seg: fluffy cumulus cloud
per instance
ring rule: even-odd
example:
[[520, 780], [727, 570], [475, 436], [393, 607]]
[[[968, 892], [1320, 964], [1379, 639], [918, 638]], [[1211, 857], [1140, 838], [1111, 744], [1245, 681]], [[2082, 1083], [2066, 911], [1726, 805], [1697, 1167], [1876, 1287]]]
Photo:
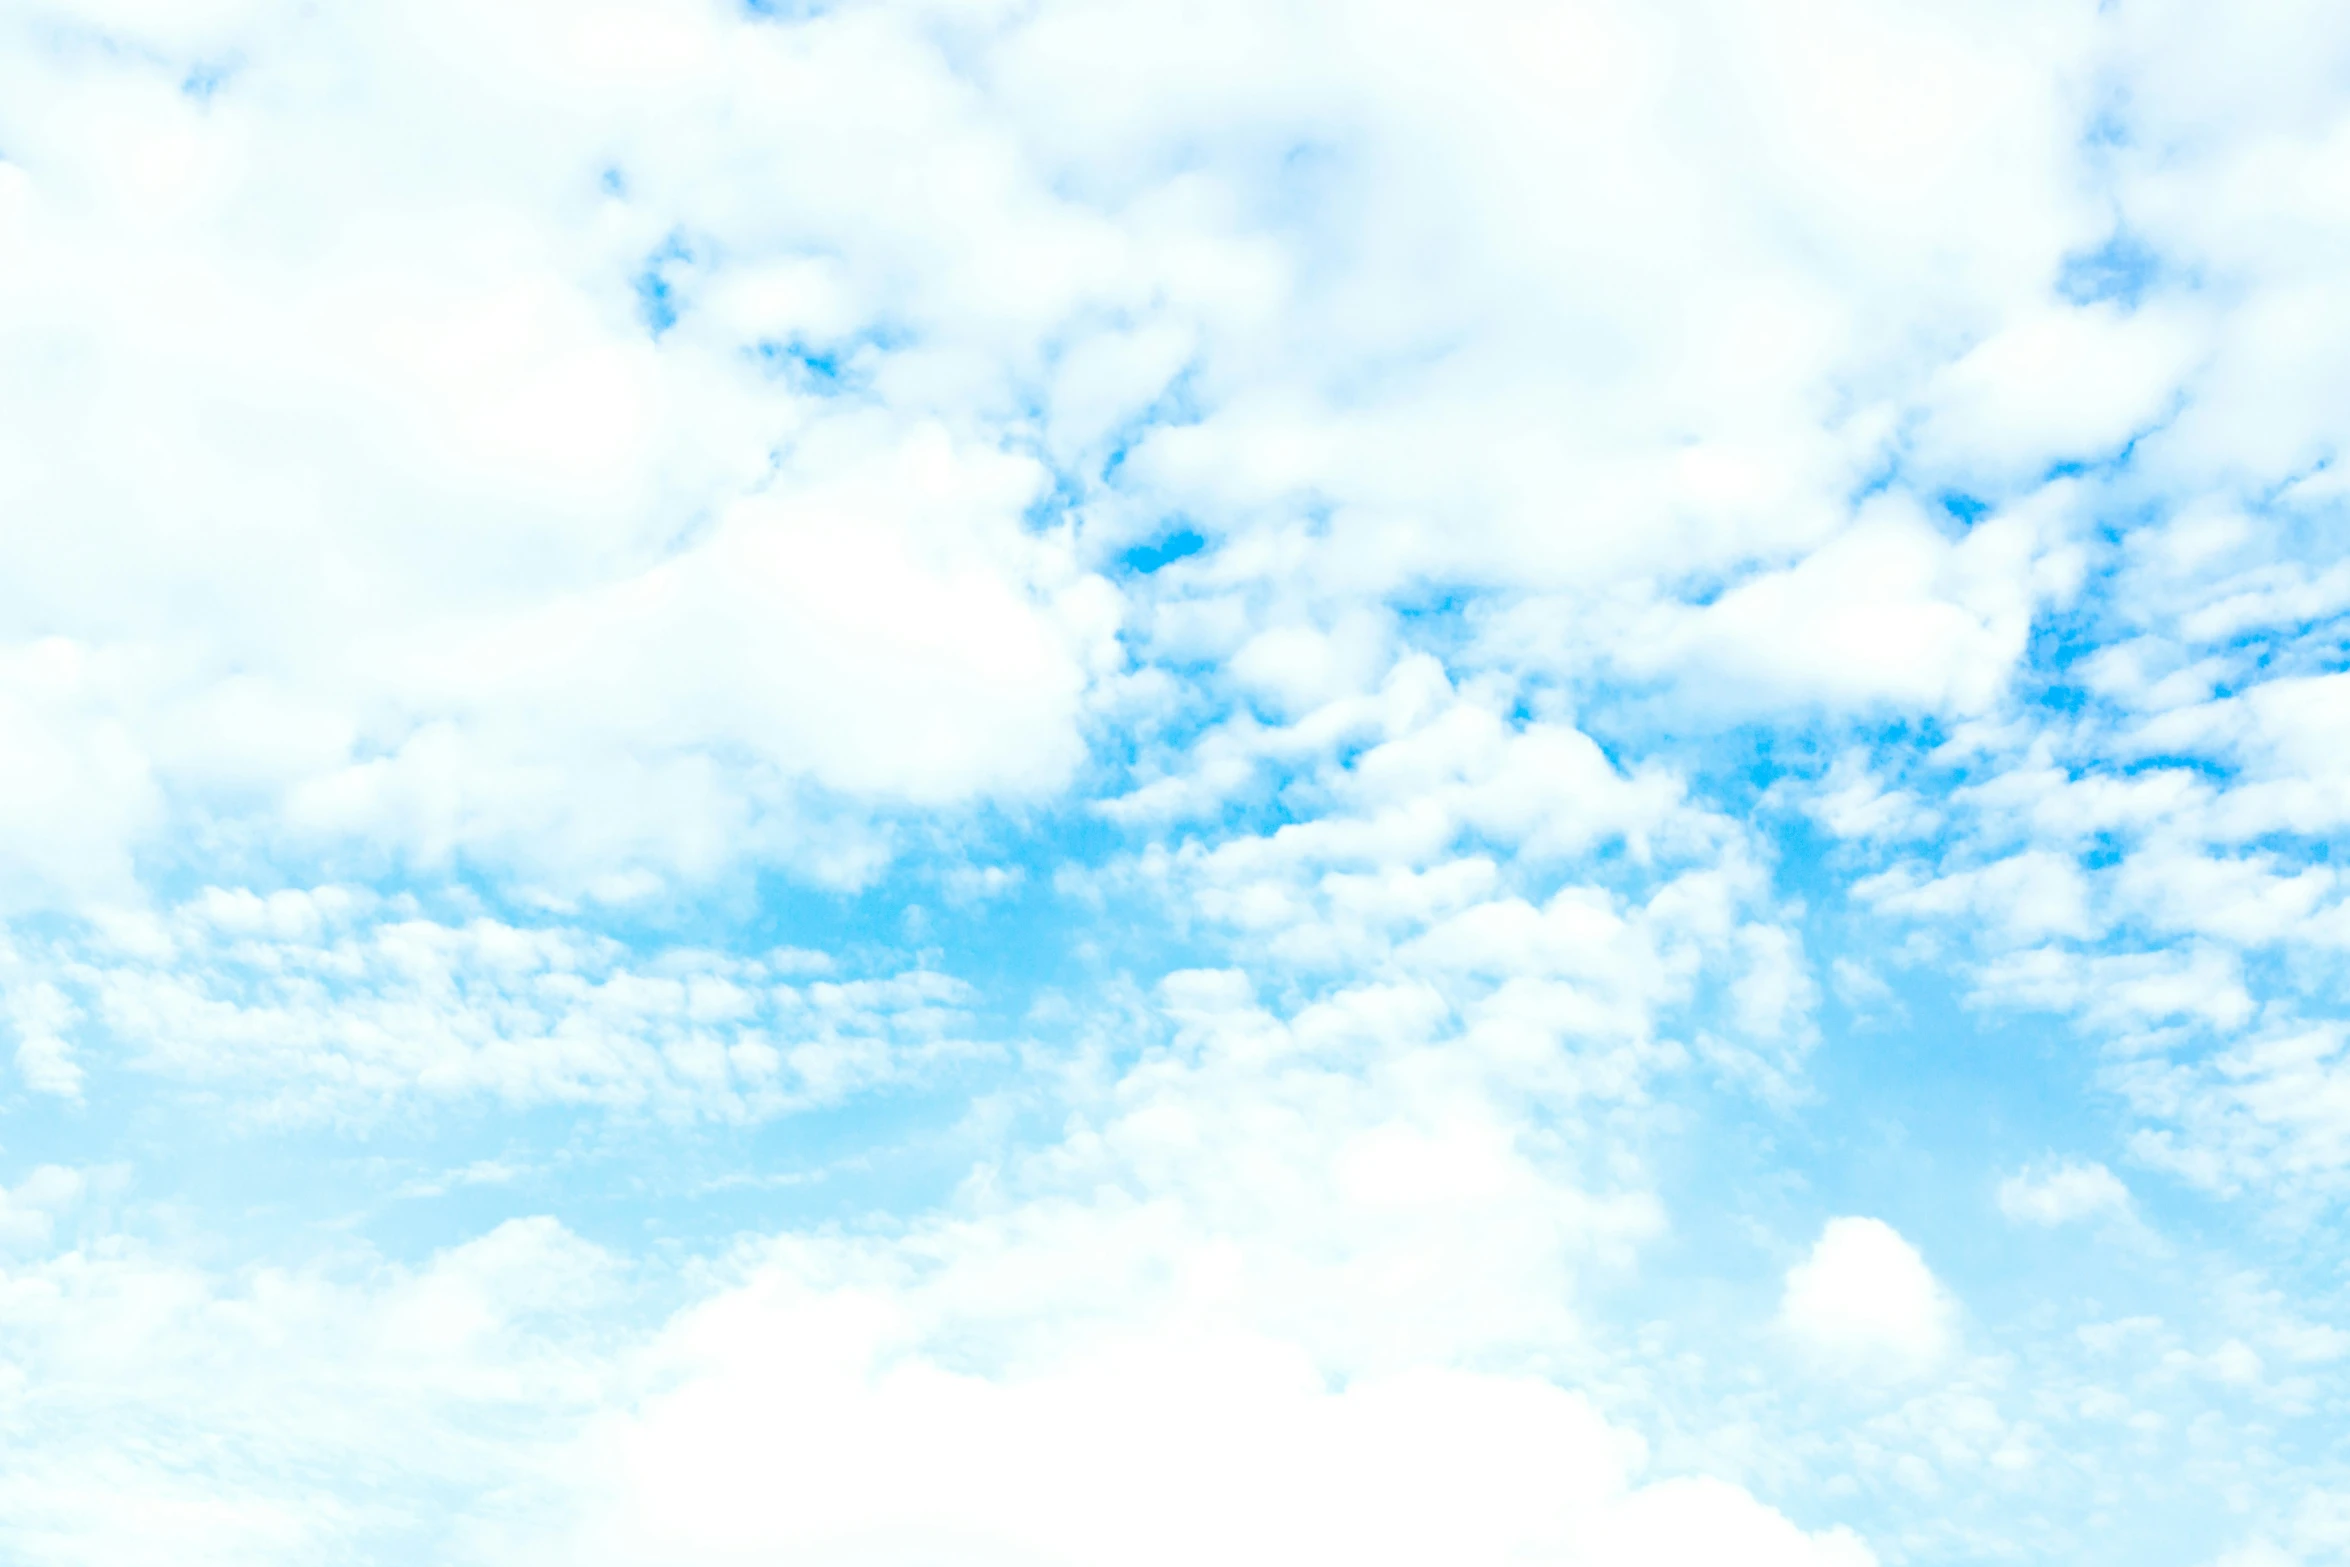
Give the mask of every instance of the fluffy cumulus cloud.
[[2052, 1167], [2023, 1170], [2001, 1181], [1997, 1194], [2000, 1211], [2018, 1222], [2039, 1225], [2060, 1225], [2085, 1219], [2126, 1214], [2130, 1206], [2129, 1190], [2104, 1164], [2067, 1161]]
[[[708, 1367], [608, 1437], [610, 1463], [628, 1477], [568, 1560], [659, 1561], [682, 1548], [707, 1561], [887, 1562], [935, 1552], [961, 1560], [1180, 1563], [1207, 1557], [1266, 1565], [1326, 1553], [1366, 1562], [1570, 1560], [1595, 1564], [1702, 1563], [1725, 1551], [1776, 1567], [1865, 1567], [1875, 1558], [1848, 1533], [1806, 1534], [1732, 1486], [1692, 1478], [1640, 1482], [1640, 1444], [1606, 1425], [1580, 1397], [1543, 1382], [1426, 1370], [1332, 1389], [1276, 1344], [1181, 1337], [1141, 1341], [1013, 1380], [985, 1380], [919, 1359], [875, 1363], [872, 1347], [808, 1331], [788, 1298], [724, 1324], [693, 1322], [687, 1342]], [[807, 1424], [777, 1440], [767, 1414], [781, 1400], [806, 1412]], [[915, 1495], [904, 1484], [908, 1467], [924, 1479]]]
[[589, 5], [21, 0], [0, 10], [0, 1557], [47, 1567], [182, 1562], [1475, 1563], [2325, 1563], [2344, 1550], [2350, 1317], [2336, 1208], [2350, 1193], [2350, 568], [2343, 565], [2350, 25], [2303, 0], [1827, 3], [1227, 0], [599, 0]]
[[1829, 1374], [1913, 1376], [1931, 1370], [1949, 1355], [1955, 1337], [1953, 1304], [1916, 1249], [1893, 1228], [1874, 1218], [1842, 1217], [1829, 1221], [1807, 1256], [1787, 1271], [1779, 1323]]

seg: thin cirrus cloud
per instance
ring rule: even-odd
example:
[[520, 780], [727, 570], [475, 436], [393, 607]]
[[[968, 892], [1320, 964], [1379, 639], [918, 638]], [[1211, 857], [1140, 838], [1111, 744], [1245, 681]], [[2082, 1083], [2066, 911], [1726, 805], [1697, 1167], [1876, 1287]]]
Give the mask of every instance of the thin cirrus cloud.
[[2350, 27], [2314, 4], [1636, 4], [613, 0], [585, 6], [26, 0], [0, 28], [0, 1445], [0, 1555], [45, 1567], [144, 1561], [1363, 1561], [2323, 1563], [2339, 1543], [2345, 1306], [2328, 1215], [2348, 1188], [2342, 502]]

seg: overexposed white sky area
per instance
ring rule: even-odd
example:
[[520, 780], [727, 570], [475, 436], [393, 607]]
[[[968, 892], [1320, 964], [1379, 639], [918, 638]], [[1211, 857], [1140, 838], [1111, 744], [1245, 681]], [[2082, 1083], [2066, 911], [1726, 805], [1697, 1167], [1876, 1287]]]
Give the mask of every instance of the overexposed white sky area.
[[0, 0], [0, 1563], [7, 1567], [2346, 1567], [2350, 1559], [2350, 306], [2350, 7], [2288, 0]]

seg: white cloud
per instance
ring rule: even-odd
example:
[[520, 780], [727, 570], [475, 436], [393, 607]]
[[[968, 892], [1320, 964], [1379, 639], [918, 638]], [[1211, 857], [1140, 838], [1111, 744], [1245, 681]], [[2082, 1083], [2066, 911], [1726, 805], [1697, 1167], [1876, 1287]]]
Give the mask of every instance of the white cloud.
[[1833, 763], [1814, 798], [1806, 803], [1806, 810], [1841, 839], [1913, 838], [1927, 836], [1943, 824], [1941, 813], [1924, 802], [1914, 791], [1887, 787], [1886, 781], [1871, 775], [1865, 757], [1850, 752]]
[[1361, 1379], [1335, 1391], [1282, 1345], [1246, 1337], [1169, 1334], [1116, 1345], [1000, 1381], [888, 1352], [829, 1299], [768, 1279], [675, 1325], [671, 1353], [694, 1368], [686, 1382], [601, 1439], [607, 1501], [547, 1558], [616, 1563], [663, 1560], [681, 1549], [712, 1564], [789, 1559], [850, 1565], [937, 1554], [988, 1562], [1271, 1564], [1329, 1557], [1364, 1563], [1570, 1559], [1600, 1567], [1743, 1560], [1795, 1567], [1861, 1567], [1874, 1558], [1848, 1533], [1806, 1534], [1735, 1486], [1684, 1480], [1639, 1484], [1640, 1449], [1576, 1396], [1536, 1380], [1431, 1371]]
[[[278, 12], [223, 13], [206, 39], [79, 51], [71, 25], [11, 37], [12, 100], [42, 109], [8, 130], [17, 250], [0, 327], [36, 363], [86, 365], [88, 395], [23, 395], [9, 414], [11, 515], [76, 520], [27, 538], [0, 621], [0, 728], [16, 739], [17, 898], [121, 891], [126, 856], [162, 826], [171, 802], [251, 818], [273, 839], [355, 841], [427, 862], [484, 854], [568, 892], [630, 867], [707, 876], [748, 855], [851, 880], [877, 856], [806, 813], [806, 789], [889, 807], [1052, 793], [1076, 767], [1085, 686], [1115, 661], [1116, 594], [1021, 518], [1050, 476], [966, 415], [923, 396], [827, 398], [761, 374], [750, 347], [828, 324], [737, 299], [732, 338], [689, 323], [658, 344], [636, 318], [630, 274], [680, 231], [702, 257], [678, 262], [681, 303], [714, 244], [746, 271], [802, 260], [802, 247], [693, 210], [724, 192], [690, 108], [707, 88], [797, 104], [782, 29], [627, 6], [591, 16], [552, 11], [520, 31], [461, 8], [435, 23], [391, 7], [289, 27]], [[951, 91], [918, 44], [888, 31], [837, 47], [931, 100]], [[891, 304], [866, 297], [829, 324], [852, 337], [882, 329]], [[231, 60], [210, 100], [177, 89], [181, 76]], [[187, 165], [148, 187], [149, 142]], [[1002, 231], [1033, 249], [1048, 202]], [[218, 589], [190, 614], [178, 585], [195, 573]], [[95, 24], [131, 36], [157, 19], [109, 13]], [[796, 141], [796, 124], [741, 130]], [[137, 461], [108, 456], [134, 430]], [[169, 241], [150, 232], [168, 198]]]
[[[2051, 1009], [2137, 1123], [2136, 1155], [2222, 1193], [2323, 1199], [2350, 1169], [2338, 1012], [2350, 910], [2323, 856], [2349, 816], [2336, 560], [2350, 357], [2339, 20], [2320, 5], [1680, 4], [1284, 0], [894, 0], [823, 6], [37, 0], [0, 18], [0, 814], [0, 977], [22, 1115], [96, 1139], [184, 1093], [330, 1125], [565, 1105], [746, 1121], [933, 1077], [1033, 976], [978, 952], [923, 965], [677, 949], [672, 910], [737, 929], [770, 875], [870, 889], [896, 856], [975, 924], [1073, 889], [1106, 912], [1069, 942], [1073, 1052], [1027, 1046], [976, 1119], [1017, 1130], [944, 1209], [773, 1243], [641, 1358], [516, 1323], [530, 1281], [591, 1293], [605, 1264], [548, 1221], [355, 1283], [325, 1268], [207, 1277], [112, 1237], [0, 1280], [46, 1428], [0, 1471], [8, 1551], [37, 1561], [322, 1559], [405, 1529], [303, 1467], [371, 1476], [375, 1419], [448, 1488], [495, 1471], [536, 1501], [410, 1555], [746, 1555], [1501, 1559], [1861, 1561], [1849, 1537], [1798, 1531], [1755, 1493], [1875, 1518], [1905, 1559], [2012, 1555], [2014, 1525], [1964, 1521], [2069, 1438], [1956, 1357], [1958, 1310], [1907, 1241], [1873, 1219], [1836, 1219], [1786, 1278], [1780, 1329], [1821, 1366], [1904, 1387], [1834, 1441], [1655, 1322], [1627, 1352], [1587, 1312], [1675, 1228], [1661, 1175], [1717, 1111], [1674, 1079], [1696, 1062], [1800, 1118], [1821, 963], [1855, 1002], [1930, 996], [1947, 962], [1974, 1004]], [[2191, 1430], [2215, 1388], [2293, 1398], [2285, 1338], [2235, 1327], [2194, 1338], [2160, 1416], [2108, 1388], [2097, 1406]], [[2031, 1223], [2126, 1209], [2110, 1171], [2068, 1164], [2013, 1175], [2001, 1205]], [[1604, 1393], [1754, 1492], [1633, 1460]], [[0, 1231], [41, 1252], [69, 1228], [20, 1171]], [[775, 1452], [806, 1456], [804, 1515], [761, 1510]], [[915, 1457], [933, 1510], [910, 1517], [867, 1468]], [[562, 1465], [587, 1451], [609, 1515], [585, 1531]], [[1203, 547], [1146, 575], [1119, 557], [1181, 531]], [[533, 1150], [456, 1170], [486, 1202]], [[1791, 801], [1837, 842], [1773, 841]], [[1823, 948], [1895, 923], [1896, 953]], [[477, 1432], [513, 1420], [519, 1477]], [[172, 1423], [219, 1402], [225, 1437]], [[1178, 1486], [1238, 1499], [1171, 1513]]]
[[2101, 1163], [2066, 1161], [2020, 1171], [2001, 1180], [1996, 1197], [2002, 1213], [2013, 1221], [2045, 1226], [2061, 1225], [2085, 1219], [2121, 1217], [2129, 1214], [2131, 1203], [2128, 1188]]
[[1921, 881], [1906, 867], [1858, 881], [1853, 888], [1856, 897], [1894, 913], [1944, 915], [1966, 913], [1978, 918], [1994, 940], [2021, 943], [2055, 935], [2088, 936], [2095, 930], [2089, 907], [2090, 885], [2071, 856], [2030, 849], [1976, 870], [1950, 871]]
[[43, 1250], [51, 1241], [57, 1215], [80, 1200], [89, 1183], [83, 1171], [55, 1165], [38, 1166], [12, 1188], [0, 1187], [0, 1247], [16, 1250]]
[[151, 765], [130, 729], [109, 713], [108, 690], [123, 674], [111, 661], [92, 657], [87, 649], [62, 638], [47, 638], [19, 648], [0, 646], [0, 752], [10, 759], [0, 778], [0, 906], [17, 905], [63, 894], [69, 897], [123, 895], [134, 882], [127, 846], [155, 823], [160, 807]]
[[120, 1234], [13, 1269], [0, 1282], [0, 1391], [17, 1413], [0, 1439], [0, 1551], [37, 1567], [77, 1567], [166, 1556], [191, 1562], [298, 1562], [355, 1549], [419, 1550], [442, 1560], [454, 1505], [486, 1486], [510, 1488], [497, 1506], [521, 1507], [543, 1492], [542, 1458], [596, 1405], [609, 1372], [581, 1331], [583, 1315], [610, 1297], [615, 1262], [549, 1220], [522, 1220], [442, 1253], [421, 1267], [257, 1268], [223, 1279]]
[[16, 1040], [14, 1059], [21, 1080], [33, 1091], [75, 1101], [81, 1097], [85, 1074], [69, 1036], [82, 1015], [71, 999], [52, 982], [25, 974], [21, 953], [0, 947], [0, 1011], [4, 1011]]
[[2302, 1560], [2267, 1541], [2254, 1541], [2231, 1549], [2215, 1560], [2212, 1567], [2302, 1567]]
[[[1837, 708], [1886, 704], [1931, 711], [1980, 712], [1998, 698], [2023, 647], [2033, 611], [2071, 575], [2061, 561], [2048, 560], [2047, 519], [2032, 512], [1980, 523], [1955, 542], [1926, 522], [1906, 500], [1888, 498], [1865, 508], [1853, 525], [1785, 569], [1751, 576], [1702, 609], [1674, 606], [1631, 628], [1618, 657], [1634, 672], [1683, 671], [1708, 701], [1820, 702]], [[2062, 496], [2040, 498], [2035, 513], [2061, 511]]]
[[2128, 313], [2111, 304], [2019, 314], [1993, 336], [1935, 374], [1927, 395], [1928, 416], [1920, 438], [1924, 460], [1966, 481], [1997, 489], [2034, 482], [2053, 463], [2090, 461], [2108, 456], [2161, 421], [2185, 401], [2184, 379], [2199, 349], [2197, 324], [2161, 308]]
[[2337, 1022], [2297, 1026], [2287, 1017], [2279, 1025], [2236, 1040], [2205, 1057], [2151, 1058], [2117, 1065], [2113, 1079], [2149, 1123], [2133, 1139], [2133, 1152], [2148, 1162], [2177, 1172], [2199, 1185], [2227, 1193], [2257, 1186], [2283, 1192], [2335, 1193], [2350, 1183], [2350, 1057], [2345, 1057], [2345, 1029]]
[[612, 939], [557, 925], [521, 926], [483, 917], [437, 920], [409, 901], [332, 887], [267, 895], [216, 888], [161, 916], [119, 915], [75, 938], [20, 952], [11, 1005], [45, 1031], [26, 1031], [17, 1058], [30, 1086], [67, 1094], [79, 1082], [73, 1056], [103, 1052], [115, 1062], [183, 1084], [231, 1088], [273, 1117], [362, 1118], [409, 1099], [481, 1098], [517, 1107], [556, 1103], [644, 1110], [664, 1117], [752, 1119], [823, 1105], [990, 1051], [969, 1036], [970, 986], [947, 974], [917, 969], [875, 977], [825, 977], [830, 959], [790, 948], [747, 959], [681, 949], [638, 962]]
[[1840, 1217], [1829, 1221], [1808, 1256], [1787, 1271], [1778, 1320], [1780, 1327], [1824, 1372], [1865, 1381], [1918, 1376], [1938, 1368], [1955, 1348], [1958, 1330], [1956, 1305], [1913, 1246], [1889, 1225], [1869, 1217]]
[[[1016, 1313], [1043, 1306], [1050, 1270], [1007, 1271], [989, 1260], [986, 1229], [892, 1245], [801, 1239], [698, 1297], [649, 1336], [611, 1330], [617, 1261], [542, 1218], [515, 1222], [409, 1268], [370, 1262], [222, 1279], [134, 1244], [65, 1253], [11, 1275], [0, 1342], [43, 1395], [0, 1435], [0, 1547], [35, 1567], [143, 1559], [292, 1564], [334, 1551], [477, 1562], [805, 1561], [875, 1563], [936, 1555], [1007, 1563], [1289, 1562], [1330, 1551], [1358, 1561], [1506, 1563], [1537, 1555], [1609, 1567], [1741, 1560], [1787, 1567], [1867, 1567], [1875, 1558], [1849, 1531], [1806, 1532], [1735, 1484], [1652, 1476], [1641, 1440], [1541, 1375], [1421, 1368], [1330, 1381], [1294, 1343], [1212, 1320], [1128, 1320], [999, 1365], [985, 1362], [1004, 1341], [969, 1313], [1005, 1283], [1025, 1289]], [[924, 1278], [942, 1260], [960, 1284], [943, 1292]], [[1120, 1228], [1150, 1227], [1149, 1210], [1132, 1209]]]
[[[908, 1], [787, 24], [717, 7], [363, 8], [299, 21], [277, 6], [214, 8], [198, 22], [115, 6], [51, 6], [11, 44], [7, 330], [20, 362], [55, 367], [7, 408], [12, 515], [76, 518], [74, 549], [30, 551], [1, 610], [0, 640], [37, 624], [130, 671], [64, 731], [46, 804], [41, 897], [111, 875], [187, 802], [323, 853], [352, 842], [428, 864], [482, 856], [568, 894], [635, 874], [706, 876], [744, 858], [855, 881], [889, 851], [867, 812], [1054, 795], [1079, 774], [1088, 705], [1119, 666], [1120, 597], [1090, 564], [1174, 514], [1206, 531], [1226, 585], [1312, 600], [1247, 628], [1238, 673], [1289, 710], [1360, 685], [1384, 594], [1425, 577], [1571, 590], [1828, 556], [1711, 614], [1690, 656], [1823, 697], [1976, 706], [1998, 688], [2037, 585], [2038, 545], [1943, 544], [1870, 521], [1841, 541], [1848, 496], [1935, 361], [1915, 337], [2036, 302], [2050, 265], [2103, 219], [2063, 171], [2073, 132], [2066, 72], [2095, 41], [2079, 22], [1960, 8], [1813, 10], [1802, 27], [1710, 16], [1700, 50], [1651, 8], [1363, 7], [1334, 55], [1314, 8], [1213, 4], [1173, 24], [1127, 7], [1070, 1], [1017, 15]], [[1029, 504], [1073, 496], [1072, 528], [1029, 526]], [[1877, 608], [1841, 598], [1854, 585], [1900, 590]]]

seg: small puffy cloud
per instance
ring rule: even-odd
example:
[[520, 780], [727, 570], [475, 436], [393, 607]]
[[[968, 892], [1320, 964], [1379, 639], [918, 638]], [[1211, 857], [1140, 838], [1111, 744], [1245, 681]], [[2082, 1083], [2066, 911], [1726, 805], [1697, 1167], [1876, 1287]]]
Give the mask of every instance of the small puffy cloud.
[[1898, 995], [1882, 976], [1869, 966], [1840, 956], [1830, 966], [1831, 985], [1838, 999], [1856, 1015], [1866, 1016], [1899, 1010], [1900, 1003]]
[[2127, 1187], [2102, 1163], [2068, 1161], [2054, 1165], [2032, 1168], [2011, 1175], [2001, 1182], [1997, 1195], [2000, 1211], [2015, 1222], [2052, 1227], [2085, 1219], [2123, 1216], [2130, 1211], [2131, 1201]]
[[1906, 500], [1886, 497], [1866, 507], [1851, 525], [1790, 566], [1749, 576], [1701, 608], [1674, 604], [1660, 609], [1627, 638], [1617, 655], [1633, 672], [1682, 675], [1712, 703], [1735, 706], [1818, 705], [1837, 710], [1889, 706], [1961, 713], [1981, 712], [1995, 702], [2024, 646], [2035, 604], [2054, 584], [2041, 567], [2047, 506], [1979, 524], [1962, 538], [1950, 539]]
[[1230, 671], [1251, 694], [1284, 715], [1297, 715], [1335, 698], [1371, 689], [1388, 656], [1389, 629], [1378, 616], [1359, 614], [1328, 630], [1304, 626], [1276, 626], [1256, 634], [1232, 656]]
[[56, 1165], [44, 1165], [34, 1170], [12, 1188], [0, 1186], [0, 1248], [33, 1249], [48, 1245], [58, 1213], [78, 1203], [90, 1184], [84, 1172]]
[[1873, 841], [1923, 837], [1941, 825], [1941, 814], [1911, 790], [1891, 787], [1870, 771], [1864, 754], [1851, 751], [1837, 760], [1804, 805], [1805, 811], [1839, 839]]
[[45, 979], [19, 979], [0, 990], [0, 1018], [5, 1020], [16, 1041], [14, 1061], [24, 1085], [33, 1091], [67, 1100], [80, 1100], [85, 1076], [69, 1036], [80, 1016], [80, 1010], [62, 990]]
[[1807, 1257], [1787, 1271], [1778, 1320], [1781, 1329], [1821, 1370], [1862, 1381], [1898, 1380], [1923, 1374], [1945, 1361], [1957, 1343], [1957, 1306], [1913, 1246], [1881, 1219], [1847, 1216], [1830, 1220]]
[[2094, 460], [2112, 452], [2171, 412], [2199, 347], [2194, 324], [2164, 312], [2125, 313], [2109, 303], [2022, 315], [1935, 376], [1927, 398], [1928, 414], [1920, 442], [1924, 459], [1998, 485], [2033, 480], [2052, 462]]
[[1921, 880], [1907, 866], [1855, 883], [1855, 896], [1892, 913], [1907, 915], [1965, 915], [1979, 921], [1986, 934], [2026, 942], [2052, 935], [2087, 936], [2096, 929], [2089, 909], [2090, 885], [2071, 857], [2033, 849], [1974, 869], [1952, 870]]

